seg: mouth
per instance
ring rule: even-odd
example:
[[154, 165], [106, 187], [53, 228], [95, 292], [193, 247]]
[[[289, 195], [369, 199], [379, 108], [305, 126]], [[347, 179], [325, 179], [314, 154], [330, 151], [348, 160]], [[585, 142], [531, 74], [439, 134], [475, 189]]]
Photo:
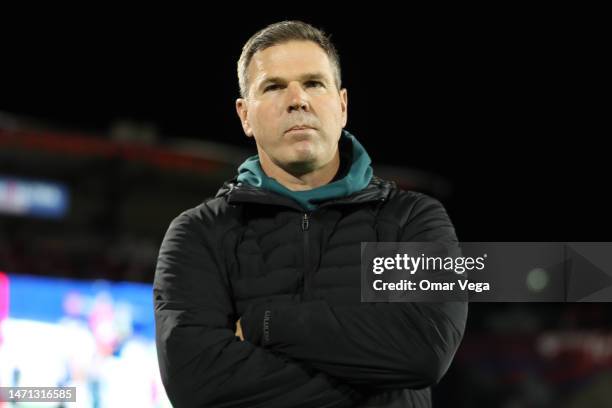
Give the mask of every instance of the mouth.
[[316, 129], [312, 127], [305, 125], [296, 125], [286, 130], [285, 134], [286, 133], [288, 133], [294, 131], [313, 130]]

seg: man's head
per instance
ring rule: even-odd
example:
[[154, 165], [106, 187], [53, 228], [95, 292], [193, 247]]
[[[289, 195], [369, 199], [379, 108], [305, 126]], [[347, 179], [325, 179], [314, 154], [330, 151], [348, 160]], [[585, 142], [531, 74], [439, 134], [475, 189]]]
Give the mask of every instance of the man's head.
[[256, 33], [244, 46], [238, 65], [238, 73], [241, 96], [236, 102], [236, 108], [246, 135], [255, 138], [262, 166], [271, 165], [297, 176], [315, 171], [327, 165], [337, 158], [337, 147], [342, 128], [347, 124], [347, 91], [341, 88], [339, 59], [336, 50], [324, 33], [303, 22], [288, 21], [271, 25]]

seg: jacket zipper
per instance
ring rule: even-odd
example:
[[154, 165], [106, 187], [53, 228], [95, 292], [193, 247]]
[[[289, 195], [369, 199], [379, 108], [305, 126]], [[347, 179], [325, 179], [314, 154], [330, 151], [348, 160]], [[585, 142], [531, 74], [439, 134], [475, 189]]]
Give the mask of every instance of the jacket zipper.
[[309, 228], [310, 222], [308, 213], [304, 213], [301, 225], [303, 233], [303, 250], [304, 254], [303, 287], [303, 294], [302, 296], [303, 300], [309, 300], [311, 296], [311, 287], [310, 264], [310, 259], [309, 236]]

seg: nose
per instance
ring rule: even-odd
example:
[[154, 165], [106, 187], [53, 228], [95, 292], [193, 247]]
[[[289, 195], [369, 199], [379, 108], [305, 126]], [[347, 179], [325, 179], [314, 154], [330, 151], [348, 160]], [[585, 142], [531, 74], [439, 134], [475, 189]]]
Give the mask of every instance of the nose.
[[288, 92], [287, 92], [289, 100], [288, 101], [288, 112], [290, 113], [294, 110], [298, 111], [301, 110], [308, 112], [310, 110], [308, 94], [304, 90], [301, 85], [295, 82], [291, 82], [287, 88]]

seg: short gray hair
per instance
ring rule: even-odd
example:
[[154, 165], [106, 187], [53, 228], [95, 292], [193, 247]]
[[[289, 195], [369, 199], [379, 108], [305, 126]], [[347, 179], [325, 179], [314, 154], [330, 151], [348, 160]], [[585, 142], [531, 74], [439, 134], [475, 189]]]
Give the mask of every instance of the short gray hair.
[[248, 93], [248, 77], [247, 70], [254, 54], [267, 48], [291, 41], [310, 41], [320, 46], [323, 51], [325, 51], [332, 65], [334, 73], [334, 77], [337, 88], [341, 90], [341, 73], [339, 55], [331, 40], [330, 36], [326, 35], [323, 31], [301, 21], [283, 21], [268, 26], [254, 34], [245, 44], [238, 62], [238, 78], [241, 97], [245, 98]]

